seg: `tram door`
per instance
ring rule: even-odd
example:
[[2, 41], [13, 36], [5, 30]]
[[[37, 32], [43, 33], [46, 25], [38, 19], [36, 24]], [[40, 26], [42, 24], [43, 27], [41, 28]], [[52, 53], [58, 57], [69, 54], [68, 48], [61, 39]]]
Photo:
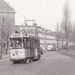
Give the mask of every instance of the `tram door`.
[[35, 40], [33, 41], [34, 47], [34, 58], [38, 58], [39, 53], [40, 49], [40, 45], [39, 40]]

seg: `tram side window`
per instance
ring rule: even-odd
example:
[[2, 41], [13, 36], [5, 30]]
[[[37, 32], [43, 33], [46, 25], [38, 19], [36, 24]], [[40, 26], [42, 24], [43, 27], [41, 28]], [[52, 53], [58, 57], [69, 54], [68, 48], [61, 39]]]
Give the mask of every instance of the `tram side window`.
[[32, 40], [31, 45], [32, 48], [36, 48], [36, 44], [35, 40]]
[[23, 42], [24, 40], [24, 48], [26, 48], [26, 38], [24, 38]]
[[33, 48], [35, 48], [35, 41], [33, 39]]
[[33, 40], [33, 48], [37, 48], [37, 41], [35, 40]]
[[31, 48], [33, 48], [33, 41], [34, 40], [30, 39]]
[[37, 44], [37, 48], [41, 47], [40, 46], [40, 43], [38, 39]]
[[30, 39], [28, 39], [30, 38], [26, 39], [26, 48], [30, 48]]

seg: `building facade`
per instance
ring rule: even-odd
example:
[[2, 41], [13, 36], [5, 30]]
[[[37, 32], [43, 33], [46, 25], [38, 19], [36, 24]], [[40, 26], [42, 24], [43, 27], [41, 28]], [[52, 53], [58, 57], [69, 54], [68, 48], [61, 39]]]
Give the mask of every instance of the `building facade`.
[[46, 42], [47, 47], [49, 45], [55, 44], [56, 46], [56, 41], [55, 32], [49, 31], [51, 30], [46, 30], [45, 32], [46, 38], [45, 36]]
[[48, 45], [55, 44], [56, 44], [56, 39], [54, 33], [52, 32], [51, 31], [39, 26], [33, 26], [35, 25], [31, 26], [19, 25], [16, 25], [15, 28], [15, 32], [23, 33], [24, 34], [28, 35], [32, 35], [39, 38], [40, 40], [40, 45], [43, 49], [45, 52], [47, 49]]
[[15, 31], [15, 10], [10, 6], [3, 0], [0, 0], [0, 45], [4, 42], [8, 41], [6, 39], [9, 35]]

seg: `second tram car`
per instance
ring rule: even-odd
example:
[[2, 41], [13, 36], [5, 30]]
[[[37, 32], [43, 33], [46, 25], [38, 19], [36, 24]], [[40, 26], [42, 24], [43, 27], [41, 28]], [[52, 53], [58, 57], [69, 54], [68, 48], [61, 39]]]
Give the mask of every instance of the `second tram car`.
[[10, 36], [12, 37], [8, 38], [10, 39], [10, 48], [9, 46], [10, 52], [10, 60], [14, 62], [15, 63], [21, 61], [22, 61], [26, 62], [28, 58], [29, 59], [32, 60], [36, 60], [40, 59], [41, 55], [40, 42], [41, 41], [37, 38], [32, 36], [25, 36], [18, 34], [14, 34]]

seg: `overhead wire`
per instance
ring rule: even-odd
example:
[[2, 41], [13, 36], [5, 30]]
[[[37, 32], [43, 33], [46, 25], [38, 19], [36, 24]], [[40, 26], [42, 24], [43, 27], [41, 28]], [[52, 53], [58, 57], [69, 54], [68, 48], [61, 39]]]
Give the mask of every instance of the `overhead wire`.
[[[30, 16], [34, 17], [33, 16], [24, 6], [24, 5], [18, 2], [19, 6], [23, 6], [21, 7], [24, 8], [26, 12], [27, 12], [31, 15]], [[19, 11], [23, 16], [27, 16], [17, 8], [16, 7], [17, 11]], [[16, 2], [17, 4], [17, 1], [15, 0]], [[9, 3], [10, 5], [10, 2]]]
[[[50, 22], [50, 19], [42, 3], [41, 0], [39, 0], [40, 3], [47, 16]], [[23, 4], [19, 3], [21, 4], [18, 3], [20, 7], [22, 5], [26, 12], [27, 12], [33, 17], [31, 13], [25, 8]], [[25, 18], [27, 16], [22, 12], [18, 10], [18, 9], [17, 7], [17, 11], [21, 13]], [[52, 25], [53, 25], [53, 24], [52, 23]]]
[[21, 5], [21, 1], [20, 4], [18, 1], [19, 6], [22, 6], [25, 10], [27, 12], [31, 15], [30, 16], [34, 17], [25, 7], [22, 3]]
[[25, 7], [25, 9], [33, 18], [36, 23], [37, 19], [34, 18], [33, 14], [30, 13], [21, 2], [20, 5], [21, 3], [20, 7], [22, 5], [24, 9]]
[[[50, 22], [50, 19], [43, 5], [41, 1], [39, 0], [40, 3], [47, 16]], [[24, 5], [23, 4], [19, 3], [21, 4], [20, 7], [22, 5], [23, 7], [24, 8], [25, 8], [25, 10], [31, 15], [33, 14], [29, 13], [29, 11], [24, 7]], [[33, 17], [33, 16], [32, 15], [32, 17]], [[53, 24], [52, 23], [52, 25], [53, 25]]]
[[[39, 0], [40, 3], [47, 16], [50, 22], [51, 21], [52, 22], [50, 19], [50, 18], [47, 13], [41, 1], [42, 0]], [[53, 23], [52, 24], [53, 26]]]

